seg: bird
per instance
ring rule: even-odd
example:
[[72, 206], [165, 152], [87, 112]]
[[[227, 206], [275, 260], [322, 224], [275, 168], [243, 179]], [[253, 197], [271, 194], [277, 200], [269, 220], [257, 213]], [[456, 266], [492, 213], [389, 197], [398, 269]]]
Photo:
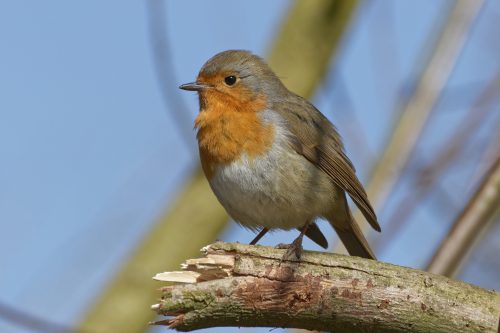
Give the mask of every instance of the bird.
[[329, 244], [316, 223], [318, 218], [326, 219], [336, 232], [350, 255], [371, 259], [376, 258], [361, 230], [351, 214], [347, 199], [348, 194], [372, 227], [380, 233], [381, 229], [363, 186], [356, 175], [354, 166], [346, 154], [341, 137], [336, 128], [316, 107], [304, 98], [290, 91], [262, 58], [247, 50], [227, 50], [214, 55], [201, 68], [195, 82], [179, 85], [180, 89], [198, 92], [199, 112], [194, 123], [202, 169], [217, 199], [234, 221], [249, 229], [260, 232], [250, 244], [256, 244], [264, 234], [271, 230], [279, 229], [286, 230], [297, 229], [301, 232], [287, 248], [285, 259], [300, 259], [302, 254], [302, 242], [304, 234], [326, 250]]

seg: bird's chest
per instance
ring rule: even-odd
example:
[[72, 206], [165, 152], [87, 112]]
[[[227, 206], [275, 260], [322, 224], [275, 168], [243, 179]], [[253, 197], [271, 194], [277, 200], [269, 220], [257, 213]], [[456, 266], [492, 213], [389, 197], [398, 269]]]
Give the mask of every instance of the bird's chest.
[[324, 204], [331, 196], [331, 185], [308, 161], [291, 149], [285, 138], [275, 140], [271, 148], [264, 153], [253, 157], [243, 154], [240, 158], [229, 163], [218, 165], [209, 181], [211, 188], [221, 203], [233, 219], [250, 228], [266, 227], [288, 229], [300, 226], [307, 221], [322, 213]]
[[[259, 226], [276, 227], [287, 229], [299, 226], [319, 213], [322, 209], [316, 206], [323, 204], [331, 191], [330, 185], [312, 164], [295, 152], [290, 143], [290, 134], [287, 130], [283, 120], [280, 116], [271, 111], [264, 111], [255, 118], [246, 119], [238, 118], [198, 119], [198, 136], [202, 166], [213, 191], [221, 203], [233, 218], [247, 227], [254, 228]], [[207, 113], [205, 117], [213, 116]]]
[[250, 204], [252, 201], [259, 200], [258, 197], [263, 196], [274, 197], [274, 193], [283, 192], [283, 187], [286, 182], [287, 153], [276, 144], [267, 151], [257, 156], [251, 156], [245, 153], [241, 155], [238, 159], [228, 163], [218, 164], [215, 168], [212, 177], [208, 180], [214, 191], [219, 198], [224, 197], [228, 200], [235, 200], [240, 201], [244, 204]]
[[231, 162], [217, 165], [212, 176], [209, 180], [210, 186], [221, 203], [235, 220], [251, 228], [262, 223], [267, 224], [266, 219], [276, 220], [276, 214], [289, 206], [291, 197], [296, 190], [293, 186], [294, 181], [289, 178], [286, 171], [290, 164], [287, 160], [288, 152], [280, 147], [276, 142], [269, 150], [257, 156], [241, 155], [240, 158]]
[[284, 161], [282, 126], [270, 111], [263, 111], [259, 113], [226, 113], [212, 110], [208, 112], [201, 112], [197, 120], [199, 146], [201, 163], [205, 174], [213, 190], [219, 199], [230, 206], [234, 205], [233, 200], [256, 202], [263, 193], [271, 194], [279, 184], [282, 177], [279, 166], [287, 165]]
[[209, 182], [218, 169], [238, 162], [243, 159], [254, 160], [266, 154], [271, 148], [276, 138], [275, 127], [272, 122], [264, 120], [261, 115], [255, 112], [225, 112], [224, 110], [214, 109], [215, 110], [201, 111], [196, 120], [196, 126], [198, 130], [197, 136], [202, 167]]

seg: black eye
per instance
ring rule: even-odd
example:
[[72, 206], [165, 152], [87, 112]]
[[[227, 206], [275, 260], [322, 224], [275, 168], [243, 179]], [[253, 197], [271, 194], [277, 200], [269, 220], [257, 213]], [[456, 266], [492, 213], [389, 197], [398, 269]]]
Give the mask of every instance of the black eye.
[[234, 76], [227, 76], [226, 78], [225, 76], [224, 82], [229, 86], [231, 86], [235, 84], [237, 80], [238, 79]]

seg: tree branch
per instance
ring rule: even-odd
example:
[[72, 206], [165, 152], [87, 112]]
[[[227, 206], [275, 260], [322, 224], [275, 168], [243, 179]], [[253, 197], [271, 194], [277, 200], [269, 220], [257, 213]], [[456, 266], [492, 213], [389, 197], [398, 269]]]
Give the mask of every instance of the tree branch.
[[155, 323], [184, 331], [221, 326], [258, 326], [300, 328], [323, 331], [350, 332], [497, 332], [500, 313], [500, 294], [441, 276], [371, 260], [334, 254], [304, 251], [301, 261], [281, 261], [285, 251], [268, 247], [219, 242], [203, 248], [204, 258], [186, 260], [182, 271], [159, 273], [153, 279], [178, 283], [161, 289], [163, 295], [159, 303], [151, 306], [158, 314], [172, 317]]

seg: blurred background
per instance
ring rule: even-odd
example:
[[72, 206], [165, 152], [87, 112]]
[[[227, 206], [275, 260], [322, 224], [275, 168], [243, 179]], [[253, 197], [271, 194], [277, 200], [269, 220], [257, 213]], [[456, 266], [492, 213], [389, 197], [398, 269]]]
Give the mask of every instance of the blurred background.
[[[160, 283], [150, 280], [156, 272], [177, 269], [184, 259], [197, 256], [201, 247], [218, 239], [248, 243], [255, 235], [230, 221], [200, 174], [193, 121], [198, 111], [197, 96], [177, 89], [179, 84], [193, 81], [205, 60], [226, 49], [247, 49], [266, 58], [290, 89], [310, 99], [337, 126], [382, 224], [382, 234], [372, 233], [358, 216], [380, 260], [427, 270], [488, 288], [500, 289], [499, 157], [500, 153], [500, 45], [498, 41], [500, 2], [492, 0], [358, 1], [287, 0], [238, 2], [228, 0], [204, 1], [137, 0], [133, 1], [7, 1], [0, 1], [0, 332], [160, 332], [168, 329], [145, 325], [156, 317], [149, 308], [159, 296]], [[270, 245], [293, 241], [297, 232], [271, 232], [259, 243]], [[205, 332], [268, 332], [270, 328], [216, 328]], [[332, 230], [324, 222], [319, 225], [331, 242], [331, 250], [342, 251]], [[305, 249], [320, 250], [316, 245], [306, 240]]]

